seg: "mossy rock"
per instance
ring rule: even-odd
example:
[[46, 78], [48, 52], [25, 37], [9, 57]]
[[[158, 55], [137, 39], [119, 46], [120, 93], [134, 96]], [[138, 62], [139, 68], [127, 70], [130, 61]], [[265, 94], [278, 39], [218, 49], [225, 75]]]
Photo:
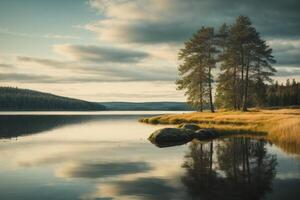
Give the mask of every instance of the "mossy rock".
[[183, 144], [188, 142], [192, 140], [193, 138], [194, 132], [190, 130], [186, 129], [174, 128], [162, 128], [164, 129], [160, 129], [151, 134], [149, 138], [148, 139], [154, 144], [161, 147], [164, 146], [172, 146], [175, 144]]

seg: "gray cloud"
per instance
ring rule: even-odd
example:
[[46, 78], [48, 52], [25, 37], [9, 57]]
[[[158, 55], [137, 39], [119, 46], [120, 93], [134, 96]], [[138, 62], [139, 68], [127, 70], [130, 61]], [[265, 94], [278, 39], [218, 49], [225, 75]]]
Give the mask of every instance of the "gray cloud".
[[148, 57], [148, 54], [142, 51], [128, 49], [124, 48], [108, 47], [88, 45], [72, 45], [66, 44], [64, 45], [57, 45], [54, 47], [55, 51], [59, 53], [70, 57], [77, 60], [95, 62], [110, 62], [127, 63], [131, 63], [138, 62], [147, 57]]
[[287, 66], [300, 67], [300, 40], [287, 39], [283, 40], [278, 39], [276, 40], [272, 40], [269, 42], [271, 47], [273, 48], [274, 54], [275, 59], [276, 57], [277, 62], [276, 66], [278, 67], [283, 66]]
[[69, 83], [92, 82], [122, 82], [145, 81], [174, 81], [176, 78], [176, 73], [172, 73], [164, 71], [139, 70], [131, 69], [123, 69], [123, 67], [106, 67], [97, 69], [96, 65], [95, 67], [91, 68], [84, 69], [83, 67], [75, 70], [83, 72], [85, 73], [78, 73], [78, 75], [68, 76], [63, 77], [59, 76], [51, 75], [53, 76], [45, 75], [37, 75], [22, 73], [0, 73], [0, 81], [13, 81], [21, 83]]
[[40, 64], [50, 66], [59, 68], [61, 67], [65, 67], [69, 64], [67, 62], [59, 61], [51, 59], [39, 58], [33, 57], [19, 56], [16, 58], [20, 61], [27, 62], [31, 62]]
[[123, 27], [123, 31], [124, 39], [131, 42], [146, 43], [160, 43], [184, 41], [185, 40], [192, 36], [192, 34], [196, 31], [200, 24], [197, 25], [189, 23], [167, 22], [142, 22], [134, 24], [128, 24], [128, 27]]
[[300, 76], [300, 69], [298, 68], [290, 68], [286, 69], [282, 68], [278, 68], [276, 69], [277, 71], [276, 75], [282, 77], [291, 77]]
[[133, 77], [135, 76], [129, 77], [123, 77], [120, 75], [117, 76], [119, 77], [111, 77], [99, 76], [81, 77], [68, 78], [60, 79], [53, 80], [53, 83], [58, 83], [56, 82], [65, 83], [71, 83], [90, 82], [129, 82], [148, 81], [170, 81], [163, 76], [153, 77], [152, 77], [145, 75], [142, 77]]
[[[250, 1], [246, 0], [225, 0], [227, 1], [215, 0], [206, 1], [192, 0], [185, 1], [177, 0], [164, 0], [160, 1], [154, 0], [147, 1], [143, 0], [123, 1], [112, 1], [108, 4], [104, 4], [102, 0], [93, 0], [91, 5], [99, 9], [101, 13], [104, 13], [104, 19], [87, 27], [87, 29], [98, 32], [100, 39], [107, 31], [107, 36], [114, 35], [113, 39], [118, 39], [118, 41], [123, 41], [147, 43], [181, 42], [193, 34], [195, 30], [203, 26], [218, 26], [225, 22], [232, 23], [235, 17], [242, 14], [250, 17], [259, 31], [265, 36], [282, 38], [289, 37], [299, 38], [300, 26], [300, 2], [297, 0], [288, 0], [284, 1], [278, 0], [269, 0], [265, 1], [257, 0]], [[122, 19], [130, 19], [125, 21]]]
[[[249, 16], [258, 30], [262, 33], [263, 37], [272, 40], [289, 40], [289, 43], [276, 42], [270, 45], [274, 50], [274, 54], [277, 61], [276, 68], [291, 66], [296, 68], [300, 66], [300, 44], [294, 45], [294, 41], [299, 41], [300, 23], [299, 6], [300, 2], [295, 0], [278, 1], [280, 0], [266, 1], [255, 0], [251, 1], [241, 0], [213, 0], [209, 1], [189, 0], [185, 1], [179, 0], [137, 0], [125, 1], [113, 0], [109, 1], [97, 0], [90, 0], [90, 4], [101, 12], [101, 19], [97, 22], [86, 25], [86, 29], [96, 32], [101, 40], [111, 40], [115, 43], [125, 42], [140, 43], [156, 46], [160, 44], [181, 43], [187, 39], [199, 28], [204, 25], [218, 26], [224, 22], [232, 23], [236, 16], [241, 14]], [[66, 74], [64, 78], [51, 75], [37, 75], [17, 73], [12, 69], [10, 73], [0, 74], [1, 81], [11, 81], [40, 83], [61, 83], [133, 81], [174, 81], [177, 77], [176, 68], [160, 66], [160, 68], [143, 65], [143, 60], [151, 56], [146, 52], [137, 49], [121, 48], [114, 46], [78, 45], [63, 44], [54, 46], [54, 51], [72, 59], [67, 61], [29, 57], [17, 57], [20, 62], [30, 62], [59, 69], [69, 70], [70, 74]], [[290, 74], [291, 71], [280, 70], [277, 76]], [[12, 65], [0, 64], [1, 68], [9, 69]]]
[[14, 65], [10, 64], [0, 63], [0, 68], [7, 69], [14, 68]]
[[[56, 77], [40, 77], [25, 75], [23, 77], [19, 74], [14, 73], [7, 77], [6, 80], [17, 80], [21, 82], [26, 82], [30, 81], [35, 82], [41, 80], [41, 82], [54, 82], [65, 83], [88, 82], [112, 82], [119, 81], [123, 82], [134, 81], [175, 81], [177, 77], [177, 73], [175, 68], [166, 67], [162, 67], [158, 69], [151, 67], [147, 67], [131, 65], [122, 66], [118, 65], [100, 64], [80, 63], [65, 61], [65, 62], [52, 59], [48, 59], [32, 57], [18, 57], [18, 61], [41, 64], [49, 67], [68, 70], [73, 73], [77, 73], [78, 76], [67, 77], [62, 78]], [[34, 77], [31, 79], [30, 77]]]
[[175, 81], [177, 77], [177, 75], [176, 70], [172, 71], [169, 68], [157, 70], [153, 69], [146, 69], [134, 67], [135, 68], [121, 67], [110, 67], [103, 70], [102, 69], [102, 73], [108, 76], [115, 77], [119, 76], [123, 81]]
[[27, 83], [50, 83], [55, 82], [55, 78], [54, 80], [51, 76], [43, 75], [36, 75], [20, 73], [0, 73], [0, 80], [3, 81], [13, 81]]
[[288, 66], [286, 65], [296, 66], [300, 67], [300, 49], [299, 47], [299, 52], [288, 52], [290, 51], [283, 52], [279, 54], [280, 53], [275, 53], [274, 56], [276, 58], [277, 62], [276, 66]]
[[293, 40], [299, 42], [300, 36], [300, 1], [296, 0], [288, 0], [284, 1], [278, 0], [265, 0], [267, 1], [255, 0], [251, 1], [245, 0], [228, 0], [224, 1], [218, 0], [203, 1], [195, 0], [189, 0], [185, 1], [179, 0], [137, 0], [125, 1], [113, 0], [108, 2], [101, 0], [90, 0], [90, 5], [98, 10], [103, 15], [101, 20], [86, 25], [85, 28], [96, 33], [100, 41], [109, 41], [115, 43], [126, 42], [124, 43], [157, 44], [181, 44], [189, 38], [202, 26], [209, 26], [218, 27], [225, 22], [230, 24], [234, 22], [235, 18], [240, 15], [246, 15], [250, 17], [254, 25], [264, 38], [268, 40], [289, 40], [290, 44], [281, 44], [271, 45], [274, 50], [274, 55], [277, 62], [276, 66], [300, 66], [300, 45], [296, 46], [292, 44]]

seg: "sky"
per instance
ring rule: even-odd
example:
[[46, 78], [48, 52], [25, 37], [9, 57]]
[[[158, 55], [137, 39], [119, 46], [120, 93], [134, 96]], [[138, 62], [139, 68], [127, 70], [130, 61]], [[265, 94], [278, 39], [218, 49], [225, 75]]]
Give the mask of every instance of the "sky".
[[[273, 78], [281, 82], [288, 78], [300, 81], [300, 0], [184, 0], [46, 0], [0, 0], [0, 85], [32, 89], [92, 101], [132, 101], [136, 102], [149, 101], [185, 101], [184, 92], [176, 90], [175, 81], [178, 77], [177, 70], [179, 63], [177, 59], [178, 51], [189, 38], [202, 26], [212, 26], [217, 28], [224, 23], [233, 23], [236, 17], [240, 15], [249, 16], [253, 24], [272, 48], [277, 62], [274, 66], [278, 72]], [[218, 70], [213, 73], [217, 78]]]

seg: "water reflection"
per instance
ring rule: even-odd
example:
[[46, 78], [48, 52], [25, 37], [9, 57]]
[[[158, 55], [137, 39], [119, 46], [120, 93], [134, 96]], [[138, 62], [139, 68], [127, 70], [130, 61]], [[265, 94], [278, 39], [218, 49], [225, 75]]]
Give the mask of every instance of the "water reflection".
[[113, 199], [132, 199], [153, 200], [161, 200], [174, 199], [178, 200], [184, 198], [179, 198], [178, 194], [181, 193], [177, 190], [180, 188], [176, 188], [170, 184], [167, 180], [161, 178], [151, 177], [141, 177], [143, 178], [138, 178], [134, 180], [120, 181], [114, 182], [108, 185], [103, 187], [101, 191], [101, 195], [107, 195], [107, 197], [111, 197]]
[[34, 134], [56, 128], [60, 126], [77, 123], [79, 123], [82, 121], [86, 121], [92, 119], [89, 117], [77, 116], [71, 117], [73, 116], [52, 116], [40, 115], [42, 116], [34, 115], [30, 116], [22, 115], [0, 115], [0, 138], [9, 138], [21, 136]]
[[0, 140], [0, 199], [11, 200], [28, 199], [32, 200], [41, 199], [79, 199], [83, 200], [100, 199], [126, 199], [150, 200], [165, 199], [180, 200], [185, 199], [189, 200], [198, 199], [206, 200], [221, 199], [268, 199], [277, 200], [286, 198], [298, 200], [300, 195], [298, 188], [300, 183], [300, 166], [299, 157], [288, 155], [275, 145], [270, 144], [263, 140], [244, 138], [225, 138], [203, 143], [194, 141], [184, 145], [165, 148], [158, 148], [146, 140], [150, 133], [161, 127], [136, 122], [142, 115], [114, 115], [96, 116], [92, 115], [30, 116], [6, 116], [7, 119], [0, 119], [11, 124], [7, 125], [0, 123], [0, 129], [7, 133], [5, 137], [24, 135], [16, 140]]
[[[129, 115], [69, 115], [63, 115], [58, 115], [0, 115], [0, 138], [10, 138], [41, 133], [43, 132], [70, 125], [104, 120], [108, 121], [109, 120], [120, 120], [120, 119], [124, 120], [124, 116], [128, 120], [137, 118], [137, 116]], [[143, 115], [139, 116], [142, 117]]]
[[212, 140], [209, 144], [203, 144], [195, 141], [190, 144], [188, 153], [185, 156], [185, 160], [182, 167], [186, 169], [186, 172], [182, 179], [182, 181], [187, 188], [188, 192], [194, 197], [200, 197], [204, 199], [248, 199], [250, 200], [263, 199], [266, 193], [272, 191], [272, 182], [276, 174], [276, 156], [267, 152], [266, 147], [266, 142], [262, 140], [256, 140], [248, 138], [229, 138], [214, 145]]

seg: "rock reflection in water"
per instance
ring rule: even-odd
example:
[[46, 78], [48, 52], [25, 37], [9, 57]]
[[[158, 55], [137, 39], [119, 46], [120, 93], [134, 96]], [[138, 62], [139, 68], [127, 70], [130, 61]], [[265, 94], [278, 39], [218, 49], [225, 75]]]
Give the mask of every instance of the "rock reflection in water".
[[186, 187], [189, 194], [194, 197], [200, 197], [204, 199], [247, 199], [251, 200], [262, 199], [268, 192], [272, 191], [272, 182], [276, 174], [276, 157], [267, 152], [266, 147], [266, 142], [262, 140], [258, 140], [247, 138], [228, 138], [222, 141], [216, 142], [216, 144], [212, 141], [206, 144], [200, 143], [194, 141], [190, 143], [188, 152], [185, 156], [184, 162], [182, 166], [185, 170], [185, 174], [182, 178], [182, 182]]

